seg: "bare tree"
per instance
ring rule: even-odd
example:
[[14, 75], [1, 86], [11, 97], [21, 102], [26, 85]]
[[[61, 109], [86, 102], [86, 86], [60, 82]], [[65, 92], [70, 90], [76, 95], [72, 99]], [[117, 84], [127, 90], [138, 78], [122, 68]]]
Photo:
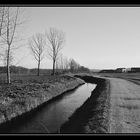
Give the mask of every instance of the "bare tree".
[[[7, 66], [7, 56], [8, 50], [5, 50], [3, 57], [3, 60], [4, 66]], [[13, 58], [13, 53], [14, 52], [10, 51], [9, 58], [9, 65], [10, 67], [13, 63], [14, 57]]]
[[0, 7], [0, 35], [1, 37], [4, 26], [4, 19], [5, 15], [6, 11], [5, 13], [5, 7]]
[[37, 74], [39, 77], [40, 64], [42, 60], [44, 57], [44, 48], [45, 42], [43, 34], [38, 33], [39, 34], [36, 34], [35, 36], [31, 36], [33, 37], [29, 40], [29, 47], [31, 50], [32, 54], [33, 54], [35, 59], [38, 63], [38, 70]]
[[56, 70], [58, 74], [59, 73], [61, 72], [62, 73], [64, 69], [64, 59], [62, 54], [59, 54], [59, 56], [57, 58], [55, 66], [55, 72]]
[[53, 70], [52, 74], [54, 75], [55, 73], [56, 61], [60, 52], [63, 47], [65, 40], [64, 32], [63, 32], [59, 30], [54, 28], [50, 28], [50, 29], [47, 33], [46, 31], [47, 43], [49, 44], [47, 44], [49, 48], [49, 55], [51, 58], [53, 62]]
[[59, 70], [60, 68], [63, 72], [64, 68], [64, 57], [61, 53], [58, 60], [59, 60]]
[[77, 71], [80, 66], [74, 59], [70, 59], [69, 63], [70, 71], [72, 72]]
[[[11, 49], [15, 47], [13, 44], [16, 40], [16, 37], [17, 27], [22, 24], [22, 23], [19, 18], [20, 16], [19, 12], [19, 8], [17, 7], [18, 8], [14, 7], [6, 7], [4, 8], [5, 13], [3, 19], [1, 23], [1, 31], [2, 33], [2, 28], [3, 30], [4, 34], [2, 36], [1, 34], [2, 41], [6, 46], [5, 50], [7, 51], [6, 56], [7, 63], [5, 64], [7, 64], [6, 68], [7, 66], [7, 83], [9, 84], [11, 80], [10, 79], [10, 66], [9, 68], [10, 60], [10, 55]], [[3, 25], [4, 22], [4, 29], [2, 27]]]
[[[3, 33], [5, 25], [5, 20], [6, 12], [6, 8], [4, 7], [0, 7], [0, 37], [4, 34]], [[3, 55], [2, 51], [3, 53], [2, 48], [1, 46], [0, 48], [0, 60], [3, 60], [3, 56], [4, 54]], [[2, 46], [2, 44], [0, 45]], [[0, 39], [1, 39], [2, 38], [0, 38]]]
[[60, 54], [56, 62], [57, 69], [61, 70], [61, 72], [65, 72], [68, 71], [69, 67], [69, 62], [67, 57], [62, 55], [63, 54]]
[[64, 70], [66, 70], [66, 72], [69, 68], [69, 61], [67, 57], [64, 57], [64, 61], [63, 59], [64, 63]]

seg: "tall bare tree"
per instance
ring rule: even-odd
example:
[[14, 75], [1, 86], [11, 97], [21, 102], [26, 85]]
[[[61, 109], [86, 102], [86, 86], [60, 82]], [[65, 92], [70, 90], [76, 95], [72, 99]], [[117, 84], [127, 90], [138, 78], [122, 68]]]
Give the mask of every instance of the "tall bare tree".
[[70, 59], [69, 62], [69, 67], [71, 72], [73, 72], [77, 71], [80, 66], [74, 59]]
[[64, 57], [64, 61], [63, 59], [64, 63], [64, 69], [67, 71], [69, 68], [69, 61], [67, 57]]
[[60, 72], [64, 72], [68, 71], [69, 67], [69, 62], [67, 57], [62, 55], [63, 54], [60, 54], [56, 62], [57, 66], [56, 64], [57, 67], [56, 68], [60, 70], [62, 71]]
[[48, 32], [46, 32], [47, 44], [49, 48], [48, 50], [49, 54], [49, 55], [51, 58], [53, 62], [53, 69], [52, 73], [54, 76], [55, 72], [56, 61], [60, 52], [63, 47], [65, 40], [64, 32], [61, 31], [55, 28], [50, 28]]
[[[7, 56], [8, 50], [5, 50], [3, 57], [3, 60], [4, 66], [7, 66]], [[13, 53], [14, 52], [10, 51], [9, 58], [9, 65], [10, 67], [13, 63], [14, 57], [13, 58]]]
[[2, 28], [1, 29], [1, 33], [2, 33], [2, 29], [3, 29], [4, 34], [2, 36], [1, 34], [2, 41], [6, 46], [5, 50], [7, 51], [6, 56], [7, 64], [6, 62], [7, 66], [6, 65], [7, 69], [7, 82], [8, 84], [11, 83], [10, 74], [10, 66], [9, 68], [10, 62], [10, 53], [12, 48], [14, 48], [13, 42], [14, 43], [16, 39], [16, 37], [17, 27], [22, 24], [21, 20], [20, 19], [19, 8], [17, 7], [6, 7], [4, 8], [5, 13], [2, 21], [4, 21], [2, 22], [1, 23], [1, 27], [3, 26], [3, 22], [4, 24], [4, 29]]
[[5, 7], [0, 7], [0, 35], [1, 37], [4, 26], [4, 19], [6, 14], [6, 10]]
[[[4, 29], [5, 25], [5, 20], [6, 12], [6, 8], [4, 7], [0, 7], [0, 39], [1, 39], [1, 37], [3, 34]], [[3, 60], [3, 54], [2, 51], [3, 53], [2, 48], [1, 46], [3, 45], [1, 43], [0, 50], [0, 60]], [[0, 41], [1, 41], [1, 40], [0, 40]]]
[[38, 63], [38, 70], [37, 74], [39, 77], [40, 71], [40, 64], [42, 60], [44, 57], [44, 52], [45, 40], [43, 34], [37, 33], [39, 34], [37, 34], [30, 39], [29, 40], [29, 48], [30, 48], [33, 55], [35, 59]]

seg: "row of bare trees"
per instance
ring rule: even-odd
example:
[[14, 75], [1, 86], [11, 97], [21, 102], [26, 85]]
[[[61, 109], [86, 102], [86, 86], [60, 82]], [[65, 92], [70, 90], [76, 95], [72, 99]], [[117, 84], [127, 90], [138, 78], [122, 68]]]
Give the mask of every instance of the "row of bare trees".
[[91, 71], [87, 68], [83, 66], [82, 66], [77, 62], [73, 59], [71, 58], [69, 59], [65, 56], [64, 56], [61, 54], [57, 60], [56, 70], [60, 73], [71, 72], [87, 72]]
[[[4, 62], [7, 68], [7, 81], [8, 85], [11, 81], [10, 78], [10, 65], [13, 58], [12, 55], [13, 50], [15, 47], [15, 41], [17, 41], [17, 35], [16, 35], [18, 27], [23, 23], [20, 18], [20, 10], [17, 6], [17, 8], [13, 7], [0, 7], [0, 48], [2, 53], [0, 53], [0, 58], [3, 57]], [[45, 37], [44, 35], [39, 33], [35, 35], [31, 38], [29, 40], [29, 45], [33, 55], [34, 55], [35, 60], [38, 62], [38, 74], [36, 75], [39, 75], [40, 64], [42, 59], [44, 58], [45, 47], [47, 46], [49, 54], [53, 62], [53, 76], [55, 73], [56, 61], [58, 57], [59, 53], [62, 48], [65, 41], [65, 37], [63, 32], [58, 30], [54, 28], [50, 28], [50, 30], [49, 31], [45, 33]]]
[[65, 40], [64, 32], [63, 32], [59, 30], [54, 28], [50, 28], [48, 32], [47, 30], [45, 34], [42, 34], [38, 33], [30, 38], [28, 43], [29, 45], [29, 47], [34, 57], [38, 64], [38, 70], [37, 74], [39, 77], [40, 64], [46, 53], [45, 49], [46, 51], [47, 49], [47, 52], [53, 63], [53, 68], [52, 75], [54, 75], [55, 74], [56, 64], [58, 58], [61, 50], [63, 47]]
[[66, 71], [75, 72], [73, 71], [79, 70], [77, 69], [81, 66], [73, 59], [69, 59], [61, 54], [57, 60], [57, 68], [56, 66], [57, 71], [65, 72]]
[[38, 64], [38, 70], [37, 74], [39, 77], [40, 64], [43, 58], [44, 58], [44, 54], [45, 42], [43, 34], [38, 33], [38, 34], [35, 35], [30, 38], [32, 39], [29, 39], [29, 46], [34, 57]]
[[62, 49], [64, 45], [65, 39], [64, 33], [63, 32], [59, 30], [54, 28], [50, 28], [48, 32], [45, 32], [45, 34], [42, 34], [38, 33], [30, 38], [28, 43], [29, 45], [30, 51], [31, 49], [32, 54], [37, 62], [38, 64], [38, 70], [37, 74], [39, 77], [40, 64], [42, 60], [47, 53], [47, 51], [53, 63], [53, 69], [52, 73], [54, 76], [55, 72], [59, 73], [68, 72], [74, 72], [86, 70], [87, 71], [88, 69], [84, 67], [79, 65], [74, 59], [68, 59], [68, 58], [63, 56], [61, 52]]
[[[54, 75], [56, 71], [56, 69], [60, 71], [69, 71], [73, 72], [78, 70], [82, 68], [81, 67], [74, 59], [69, 59], [61, 54], [61, 51], [64, 46], [65, 42], [65, 36], [64, 32], [55, 28], [51, 28], [43, 34], [42, 33], [38, 33], [32, 36], [28, 41], [28, 45], [34, 57], [38, 64], [38, 70], [37, 74], [39, 77], [40, 71], [40, 66], [42, 59], [43, 61], [44, 56], [48, 55], [51, 58], [52, 62], [52, 68], [53, 66], [52, 74]], [[18, 28], [26, 21], [24, 21], [20, 18], [21, 10], [20, 8], [16, 7], [0, 7], [0, 60], [3, 56], [4, 65], [5, 63], [7, 70], [7, 83], [9, 84], [11, 83], [10, 74], [10, 64], [12, 63], [13, 57], [13, 53], [16, 48], [18, 48], [16, 44], [18, 40]]]

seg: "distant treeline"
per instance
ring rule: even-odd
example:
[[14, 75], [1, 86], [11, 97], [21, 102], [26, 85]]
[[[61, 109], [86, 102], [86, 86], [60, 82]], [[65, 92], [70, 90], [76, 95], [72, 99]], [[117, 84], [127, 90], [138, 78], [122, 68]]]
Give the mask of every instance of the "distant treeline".
[[[36, 74], [38, 70], [37, 68], [33, 68], [31, 69], [19, 66], [10, 66], [10, 73], [19, 74]], [[56, 74], [60, 74], [68, 72], [73, 72], [71, 73], [78, 72], [89, 72], [91, 71], [87, 68], [83, 66], [81, 66], [76, 69], [56, 69]], [[40, 73], [43, 74], [51, 74], [52, 73], [52, 69], [40, 69]], [[5, 66], [0, 66], [0, 73], [6, 73], [7, 71], [7, 67]]]
[[[36, 68], [30, 69], [24, 67], [18, 66], [10, 66], [10, 73], [21, 74], [26, 74], [37, 73], [37, 69]], [[0, 73], [6, 73], [7, 69], [7, 67], [5, 66], [0, 66]], [[52, 71], [49, 69], [41, 69], [41, 73], [49, 73]]]
[[140, 67], [133, 67], [131, 68], [123, 68], [111, 69], [107, 69], [99, 71], [99, 73], [120, 73], [124, 72], [131, 73], [140, 72]]

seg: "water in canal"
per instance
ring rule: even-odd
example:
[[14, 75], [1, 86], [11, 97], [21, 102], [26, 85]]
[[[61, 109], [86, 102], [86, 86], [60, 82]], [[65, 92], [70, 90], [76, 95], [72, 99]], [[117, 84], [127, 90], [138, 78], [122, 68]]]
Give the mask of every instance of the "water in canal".
[[83, 85], [74, 90], [67, 93], [63, 96], [62, 97], [52, 101], [47, 104], [43, 105], [39, 110], [35, 111], [27, 116], [22, 118], [18, 119], [12, 123], [11, 124], [11, 125], [5, 127], [1, 129], [0, 128], [0, 133], [55, 133], [65, 121], [69, 120], [68, 119], [76, 109], [80, 107], [91, 94], [91, 92], [96, 86], [96, 85], [88, 83], [87, 83]]

